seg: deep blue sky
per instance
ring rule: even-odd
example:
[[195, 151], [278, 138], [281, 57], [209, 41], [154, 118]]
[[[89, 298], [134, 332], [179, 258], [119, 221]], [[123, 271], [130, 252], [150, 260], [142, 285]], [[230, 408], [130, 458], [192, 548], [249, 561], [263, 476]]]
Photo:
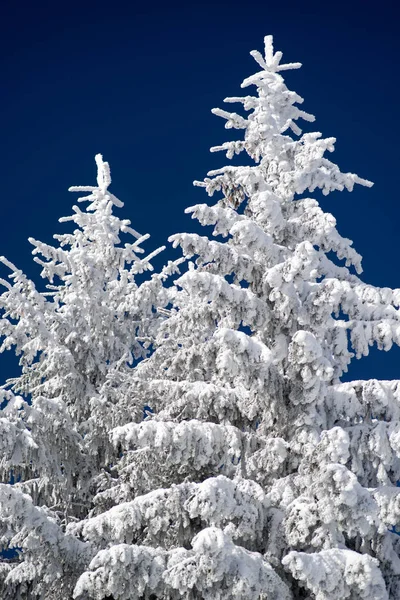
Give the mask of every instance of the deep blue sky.
[[[211, 115], [210, 108], [221, 105], [224, 96], [239, 94], [242, 79], [258, 69], [248, 51], [262, 48], [263, 35], [273, 33], [276, 47], [284, 52], [285, 61], [302, 61], [303, 69], [288, 74], [287, 85], [305, 97], [304, 109], [317, 115], [315, 129], [338, 140], [334, 158], [343, 170], [352, 171], [375, 182], [373, 189], [359, 188], [354, 193], [333, 193], [323, 203], [337, 218], [340, 232], [354, 240], [356, 249], [364, 256], [364, 280], [380, 286], [400, 287], [397, 233], [400, 221], [398, 194], [399, 161], [398, 82], [399, 46], [395, 2], [337, 1], [236, 2], [232, 1], [171, 3], [167, 2], [55, 2], [2, 0], [0, 18], [0, 62], [1, 76], [0, 145], [1, 191], [0, 252], [33, 276], [28, 236], [50, 241], [52, 234], [63, 230], [57, 218], [69, 214], [74, 198], [66, 189], [73, 184], [93, 184], [95, 173], [93, 158], [98, 151], [111, 163], [114, 193], [126, 203], [122, 215], [131, 219], [135, 229], [152, 234], [149, 250], [164, 243], [170, 233], [192, 229], [192, 221], [182, 213], [186, 206], [207, 200], [204, 191], [192, 187], [192, 179], [202, 179], [208, 170], [224, 165], [224, 155], [208, 153], [209, 147], [227, 139], [222, 120]], [[400, 378], [399, 350], [387, 354], [375, 352], [352, 367], [352, 377]], [[0, 380], [14, 372], [8, 358], [0, 357]]]

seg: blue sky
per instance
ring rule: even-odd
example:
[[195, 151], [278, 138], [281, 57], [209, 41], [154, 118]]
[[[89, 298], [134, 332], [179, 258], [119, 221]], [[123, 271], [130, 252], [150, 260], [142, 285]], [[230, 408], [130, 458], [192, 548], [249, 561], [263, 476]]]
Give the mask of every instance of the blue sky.
[[[380, 286], [400, 287], [398, 260], [398, 235], [400, 208], [397, 196], [399, 166], [398, 77], [399, 48], [395, 3], [384, 0], [376, 4], [360, 0], [327, 2], [290, 1], [286, 2], [146, 2], [36, 2], [3, 0], [1, 12], [0, 63], [2, 88], [0, 98], [0, 147], [1, 187], [0, 251], [34, 278], [39, 271], [31, 261], [28, 236], [50, 242], [52, 234], [63, 230], [57, 219], [69, 213], [75, 198], [66, 191], [70, 185], [94, 183], [94, 155], [100, 151], [112, 166], [113, 192], [126, 203], [121, 215], [132, 220], [134, 228], [152, 235], [148, 250], [165, 243], [169, 234], [193, 228], [192, 222], [183, 212], [186, 206], [207, 200], [203, 191], [192, 186], [193, 179], [202, 179], [208, 170], [225, 164], [223, 154], [210, 154], [208, 148], [227, 139], [222, 120], [211, 115], [210, 109], [222, 105], [223, 97], [240, 94], [240, 82], [257, 68], [248, 51], [262, 48], [263, 35], [272, 33], [286, 61], [302, 61], [303, 69], [288, 74], [287, 84], [305, 98], [304, 109], [316, 115], [315, 129], [338, 140], [334, 158], [343, 170], [354, 172], [375, 182], [373, 189], [360, 188], [352, 193], [333, 193], [322, 204], [337, 217], [340, 233], [354, 240], [356, 249], [364, 256], [364, 280]], [[370, 357], [353, 364], [350, 375], [355, 378], [399, 378], [399, 349], [387, 353], [372, 352]], [[2, 356], [0, 360], [0, 380], [16, 372], [10, 358]]]

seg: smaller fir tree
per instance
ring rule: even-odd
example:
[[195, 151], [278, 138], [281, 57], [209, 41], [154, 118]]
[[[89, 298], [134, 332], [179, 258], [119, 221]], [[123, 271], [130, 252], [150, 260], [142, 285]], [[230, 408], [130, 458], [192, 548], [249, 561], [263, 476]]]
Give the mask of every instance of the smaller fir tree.
[[[169, 293], [163, 284], [166, 276], [177, 268], [172, 262], [159, 274], [146, 277], [145, 272], [152, 271], [151, 260], [162, 248], [146, 256], [141, 246], [149, 236], [141, 236], [132, 228], [129, 220], [122, 220], [114, 215], [114, 209], [124, 205], [108, 190], [111, 182], [109, 165], [97, 154], [97, 186], [71, 187], [70, 191], [90, 194], [78, 199], [87, 203], [85, 211], [74, 205], [74, 216], [59, 219], [76, 225], [74, 232], [54, 236], [58, 243], [55, 247], [30, 238], [36, 262], [42, 267], [41, 275], [46, 282], [46, 291], [40, 292], [32, 281], [4, 257], [0, 259], [10, 270], [9, 281], [0, 280], [6, 290], [0, 297], [1, 316], [0, 333], [4, 336], [1, 351], [14, 347], [20, 357], [21, 375], [9, 381], [1, 390], [0, 431], [0, 539], [3, 547], [20, 548], [19, 558], [11, 562], [3, 560], [0, 569], [1, 599], [33, 598], [65, 600], [70, 597], [78, 575], [91, 556], [89, 546], [65, 533], [66, 527], [96, 512], [95, 496], [113, 481], [113, 466], [119, 458], [108, 434], [114, 427], [143, 418], [143, 405], [132, 400], [126, 386], [137, 363], [148, 355], [162, 316], [156, 309], [169, 303]], [[127, 234], [134, 240], [121, 244], [121, 236]]]

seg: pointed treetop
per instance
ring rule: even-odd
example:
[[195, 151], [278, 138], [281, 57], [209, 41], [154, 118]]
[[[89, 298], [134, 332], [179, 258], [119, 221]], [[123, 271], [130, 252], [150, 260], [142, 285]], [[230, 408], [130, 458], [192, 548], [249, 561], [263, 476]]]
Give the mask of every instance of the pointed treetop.
[[75, 192], [92, 192], [90, 195], [78, 198], [78, 202], [89, 201], [93, 201], [87, 208], [88, 211], [96, 211], [99, 207], [99, 201], [104, 200], [110, 201], [119, 208], [124, 206], [124, 203], [117, 198], [111, 193], [108, 190], [111, 183], [111, 176], [109, 163], [104, 161], [101, 154], [97, 154], [95, 157], [97, 168], [97, 180], [98, 186], [71, 186], [68, 191]]
[[[251, 51], [250, 54], [265, 71], [276, 72], [293, 69], [298, 69], [303, 65], [298, 62], [279, 65], [283, 55], [283, 52], [277, 51], [274, 55], [273, 42], [273, 35], [264, 36], [264, 48], [265, 54], [264, 58], [259, 51], [255, 50]], [[245, 87], [243, 83], [241, 87]]]

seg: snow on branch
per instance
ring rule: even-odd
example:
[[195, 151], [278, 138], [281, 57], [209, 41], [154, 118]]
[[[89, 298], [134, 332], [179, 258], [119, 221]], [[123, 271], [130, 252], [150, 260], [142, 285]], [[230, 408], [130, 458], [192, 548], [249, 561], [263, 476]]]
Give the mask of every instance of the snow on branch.
[[320, 600], [348, 600], [355, 598], [362, 600], [388, 600], [389, 596], [376, 559], [347, 549], [332, 548], [321, 552], [308, 554], [301, 552], [291, 552], [282, 560], [285, 567], [292, 572], [293, 576], [297, 579]]
[[161, 549], [142, 546], [117, 545], [107, 550], [100, 551], [90, 564], [89, 569], [79, 579], [74, 592], [74, 599], [93, 598], [100, 600], [110, 595], [117, 600], [138, 600], [153, 593], [156, 597], [185, 597], [199, 593], [204, 600], [227, 599], [247, 600], [251, 597], [263, 597], [267, 600], [277, 598], [281, 600], [290, 600], [291, 596], [288, 588], [267, 561], [259, 554], [250, 552], [234, 544], [229, 537], [218, 528], [210, 527], [200, 532], [192, 541], [192, 549], [176, 548], [167, 552]]

